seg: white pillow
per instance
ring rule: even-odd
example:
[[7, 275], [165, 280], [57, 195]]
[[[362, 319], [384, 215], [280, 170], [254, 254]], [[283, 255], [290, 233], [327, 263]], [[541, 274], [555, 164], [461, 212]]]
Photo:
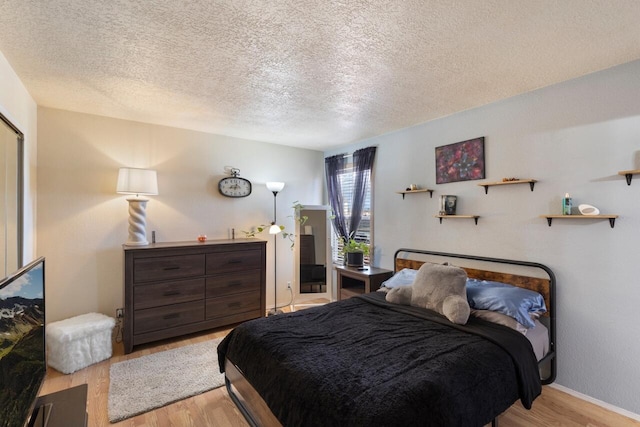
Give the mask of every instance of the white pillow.
[[417, 274], [417, 270], [405, 268], [396, 273], [389, 279], [383, 282], [381, 286], [390, 289], [401, 286], [408, 286], [412, 285]]

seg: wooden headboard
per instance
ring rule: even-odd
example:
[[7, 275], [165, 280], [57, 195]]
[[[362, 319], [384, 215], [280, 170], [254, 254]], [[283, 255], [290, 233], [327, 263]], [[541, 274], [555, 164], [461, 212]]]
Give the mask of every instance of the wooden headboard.
[[[544, 278], [533, 277], [495, 271], [483, 270], [457, 265], [466, 271], [469, 278], [494, 281], [511, 284], [520, 287], [538, 292], [544, 297], [548, 311], [544, 316], [548, 317], [552, 315], [550, 308], [551, 308], [553, 303], [551, 282], [554, 277]], [[421, 265], [428, 261], [405, 258], [399, 258], [397, 251], [395, 259], [395, 272], [399, 271], [405, 268], [415, 269], [419, 269]], [[401, 250], [408, 254], [425, 254], [425, 251], [407, 250]], [[480, 257], [467, 258], [465, 255], [465, 259], [471, 259], [476, 260], [485, 261], [488, 259]], [[452, 254], [446, 255], [452, 257], [458, 257]], [[446, 256], [443, 254], [436, 254], [439, 256]], [[501, 260], [505, 262], [510, 260]], [[451, 264], [458, 265], [455, 262]]]

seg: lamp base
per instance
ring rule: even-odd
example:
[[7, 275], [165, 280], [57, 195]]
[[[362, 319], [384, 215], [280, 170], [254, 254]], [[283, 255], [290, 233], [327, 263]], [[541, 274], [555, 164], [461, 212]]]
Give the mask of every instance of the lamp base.
[[149, 245], [149, 243], [146, 239], [143, 241], [126, 241], [125, 244], [127, 246], [145, 246]]
[[283, 311], [279, 309], [275, 308], [268, 310], [267, 316], [270, 316], [279, 314], [283, 314]]
[[129, 206], [129, 230], [128, 241], [124, 244], [128, 246], [144, 246], [149, 244], [146, 237], [146, 206], [148, 199], [141, 198], [135, 197], [137, 198], [128, 198]]

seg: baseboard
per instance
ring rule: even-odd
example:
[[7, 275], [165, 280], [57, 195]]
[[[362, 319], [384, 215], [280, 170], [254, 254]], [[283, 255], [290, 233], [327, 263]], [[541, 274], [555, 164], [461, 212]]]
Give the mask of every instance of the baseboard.
[[564, 392], [568, 394], [599, 406], [611, 411], [632, 419], [640, 422], [640, 415], [618, 407], [603, 401], [599, 400], [587, 395], [581, 393], [556, 383], [553, 383], [548, 386]]

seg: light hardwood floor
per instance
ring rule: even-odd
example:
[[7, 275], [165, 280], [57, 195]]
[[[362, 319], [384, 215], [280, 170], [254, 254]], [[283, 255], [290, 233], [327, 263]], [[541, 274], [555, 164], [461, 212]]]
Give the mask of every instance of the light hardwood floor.
[[[124, 356], [122, 344], [115, 344], [113, 358], [93, 365], [67, 376], [49, 368], [41, 393], [42, 395], [85, 383], [88, 384], [88, 399], [87, 406], [89, 427], [113, 426], [118, 427], [191, 427], [216, 426], [227, 427], [248, 425], [229, 397], [224, 387], [219, 388], [202, 394], [114, 424], [108, 422], [107, 409], [110, 364], [156, 352], [224, 336], [228, 333], [228, 329], [208, 333], [192, 335], [185, 338], [161, 342], [150, 345], [137, 347], [133, 353]], [[609, 411], [558, 390], [545, 386], [541, 396], [536, 399], [531, 410], [525, 410], [518, 401], [499, 418], [499, 427], [564, 426], [610, 426], [623, 427], [640, 426], [639, 422]]]

